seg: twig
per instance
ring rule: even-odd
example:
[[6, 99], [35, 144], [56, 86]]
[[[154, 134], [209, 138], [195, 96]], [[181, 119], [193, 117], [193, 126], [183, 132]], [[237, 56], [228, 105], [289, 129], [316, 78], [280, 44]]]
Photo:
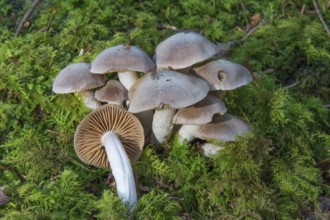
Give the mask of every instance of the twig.
[[17, 171], [14, 167], [11, 167], [7, 165], [1, 165], [0, 163], [0, 169], [3, 170], [7, 170], [15, 174], [21, 181], [25, 181], [26, 180], [24, 176]]
[[259, 24], [250, 30], [248, 32], [240, 41], [241, 42], [245, 41], [246, 39], [250, 37], [250, 35], [251, 35], [257, 30], [261, 27], [267, 24], [269, 22], [260, 22]]
[[330, 35], [330, 31], [322, 16], [321, 12], [317, 4], [316, 0], [313, 0], [313, 4], [316, 11], [320, 20], [324, 27], [328, 35]]
[[26, 12], [17, 29], [15, 35], [16, 38], [20, 33], [25, 23], [29, 18], [32, 14], [34, 10], [39, 4], [40, 2], [41, 4], [42, 0], [34, 0], [31, 6], [27, 12]]
[[176, 31], [179, 29], [175, 26], [169, 25], [157, 25], [157, 29], [163, 30], [164, 29], [169, 30]]
[[297, 81], [297, 82], [291, 84], [283, 87], [283, 89], [286, 89], [284, 90], [289, 89], [296, 86], [297, 85], [301, 83], [301, 81]]
[[304, 14], [305, 13], [306, 5], [304, 3], [300, 11], [301, 14]]

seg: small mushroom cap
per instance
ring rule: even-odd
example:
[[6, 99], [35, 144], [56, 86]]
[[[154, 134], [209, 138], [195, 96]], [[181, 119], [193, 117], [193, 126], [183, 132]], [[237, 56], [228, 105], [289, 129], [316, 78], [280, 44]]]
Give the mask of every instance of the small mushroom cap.
[[175, 34], [161, 42], [157, 46], [155, 50], [154, 60], [155, 60], [157, 68], [165, 68], [180, 69], [188, 67], [208, 59], [216, 54], [218, 49], [216, 45], [211, 42], [206, 38], [200, 34], [193, 32], [184, 32]]
[[213, 115], [218, 113], [222, 115], [228, 110], [222, 100], [210, 94], [208, 94], [204, 99], [197, 103], [191, 106], [181, 109], [177, 110], [179, 111], [174, 115], [173, 122], [173, 124], [192, 124], [190, 125], [199, 124], [205, 124], [211, 122], [212, 120]]
[[220, 59], [212, 61], [202, 66], [194, 68], [195, 73], [203, 78], [210, 83], [210, 91], [217, 90], [232, 90], [241, 86], [245, 85], [249, 83], [253, 80], [252, 76], [246, 68], [239, 64], [227, 60]]
[[126, 45], [118, 45], [104, 50], [95, 58], [91, 64], [91, 72], [97, 74], [102, 74], [114, 72], [121, 72], [130, 71], [141, 72], [146, 73], [154, 69], [155, 69], [155, 65], [151, 58], [147, 55], [145, 51], [140, 48], [135, 46]]
[[76, 64], [71, 64], [66, 67], [62, 70], [60, 72], [56, 77], [53, 84], [53, 89], [52, 87], [53, 92], [62, 94], [80, 92], [85, 91], [102, 86], [106, 83], [107, 77], [100, 75], [95, 75], [90, 72], [90, 64], [86, 63], [74, 63]]
[[109, 80], [104, 87], [101, 88], [95, 91], [95, 97], [98, 101], [105, 102], [111, 102], [122, 103], [126, 100], [128, 99], [128, 93], [121, 83], [115, 80]]
[[144, 132], [141, 124], [137, 118], [126, 110], [110, 105], [103, 105], [85, 117], [77, 127], [74, 138], [74, 148], [79, 158], [84, 162], [98, 167], [109, 168], [110, 166], [104, 146], [102, 142], [102, 136], [107, 132], [113, 132], [117, 134], [131, 162], [135, 162], [140, 157], [144, 143]]
[[5, 187], [4, 186], [0, 186], [0, 206], [4, 205], [9, 201], [9, 197], [6, 195], [5, 195], [3, 191]]
[[195, 135], [197, 138], [204, 139], [213, 139], [225, 141], [235, 141], [236, 137], [248, 132], [252, 130], [251, 129], [250, 125], [246, 122], [242, 120], [227, 114], [224, 115], [215, 115], [211, 123], [206, 124], [201, 127], [197, 132]]
[[183, 108], [192, 105], [201, 100], [206, 96], [209, 90], [208, 82], [198, 78], [166, 69], [161, 70], [157, 70], [155, 78], [151, 73], [146, 74], [135, 83], [129, 91], [129, 98], [130, 102], [129, 111], [135, 113], [152, 109], [166, 105], [176, 109]]

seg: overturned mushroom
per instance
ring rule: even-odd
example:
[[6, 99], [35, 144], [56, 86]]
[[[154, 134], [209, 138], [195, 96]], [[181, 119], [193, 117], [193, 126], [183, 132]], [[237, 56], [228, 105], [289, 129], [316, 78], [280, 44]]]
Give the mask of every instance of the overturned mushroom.
[[144, 143], [143, 129], [138, 119], [132, 114], [123, 109], [110, 105], [105, 105], [87, 115], [77, 128], [74, 138], [74, 144], [75, 150], [78, 156], [83, 162], [99, 167], [107, 168], [111, 167], [112, 173], [116, 181], [118, 195], [124, 203], [127, 203], [132, 211], [136, 207], [137, 199], [135, 183], [133, 173], [130, 162], [135, 162], [141, 154]]
[[53, 92], [61, 94], [72, 93], [78, 93], [78, 92], [82, 95], [84, 102], [87, 107], [91, 109], [95, 109], [101, 106], [101, 103], [94, 98], [94, 93], [92, 89], [103, 86], [107, 80], [106, 76], [97, 75], [91, 74], [90, 69], [90, 64], [84, 63], [74, 63], [76, 64], [71, 64], [64, 68], [60, 72], [56, 77], [53, 84], [52, 88]]
[[169, 137], [171, 133], [173, 125], [172, 123], [172, 119], [176, 109], [183, 108], [193, 104], [203, 99], [207, 94], [209, 89], [207, 82], [192, 76], [182, 74], [166, 69], [157, 70], [154, 78], [151, 73], [150, 73], [139, 79], [133, 86], [129, 92], [129, 98], [130, 102], [129, 111], [134, 113], [141, 112], [152, 109], [156, 109], [153, 119], [152, 128], [154, 135], [159, 143], [165, 143]]
[[147, 73], [155, 68], [155, 64], [151, 59], [141, 48], [127, 44], [122, 45], [118, 45], [107, 49], [103, 51], [95, 58], [91, 64], [91, 72], [95, 74], [102, 74], [109, 73], [118, 72], [119, 80], [127, 90], [137, 81], [138, 77], [136, 73], [137, 72]]

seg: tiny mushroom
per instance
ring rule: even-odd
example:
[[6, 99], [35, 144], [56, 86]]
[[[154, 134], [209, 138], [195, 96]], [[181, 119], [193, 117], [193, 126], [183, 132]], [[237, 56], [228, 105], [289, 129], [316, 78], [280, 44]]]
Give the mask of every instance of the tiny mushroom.
[[5, 205], [9, 200], [8, 196], [6, 195], [5, 195], [3, 191], [5, 187], [4, 186], [0, 186], [0, 206]]
[[191, 66], [195, 64], [206, 60], [217, 54], [218, 50], [218, 47], [203, 36], [201, 34], [193, 32], [182, 32], [173, 35], [158, 44], [155, 50], [154, 60], [158, 69], [164, 68], [177, 69], [183, 69]]
[[152, 109], [156, 109], [153, 117], [152, 126], [152, 131], [158, 143], [165, 143], [169, 137], [171, 133], [173, 125], [172, 120], [176, 109], [183, 108], [192, 105], [201, 100], [206, 96], [209, 90], [208, 83], [201, 79], [188, 75], [165, 69], [155, 71], [155, 78], [150, 72], [138, 80], [129, 91], [129, 98], [130, 102], [129, 111], [134, 113], [146, 111]]
[[75, 150], [78, 156], [83, 162], [99, 167], [107, 168], [111, 167], [112, 173], [116, 181], [118, 195], [122, 200], [123, 203], [128, 203], [130, 209], [132, 210], [136, 207], [137, 199], [136, 188], [133, 173], [130, 162], [135, 162], [139, 157], [142, 151], [144, 143], [144, 136], [142, 126], [137, 118], [126, 110], [117, 107], [113, 105], [105, 105], [90, 113], [89, 115], [84, 118], [77, 128], [74, 138], [74, 144]]
[[174, 115], [173, 120], [173, 124], [182, 124], [182, 125], [178, 132], [180, 142], [184, 141], [191, 142], [195, 137], [195, 133], [200, 129], [202, 125], [208, 123], [212, 121], [212, 117], [216, 114], [220, 114], [222, 115], [226, 113], [227, 109], [225, 105], [222, 100], [213, 95], [208, 94], [204, 99], [197, 103], [191, 106], [181, 109]]
[[109, 80], [104, 87], [101, 88], [95, 91], [95, 97], [98, 101], [116, 105], [120, 107], [123, 107], [123, 102], [128, 99], [128, 94], [127, 90], [123, 87], [121, 83], [115, 80]]
[[247, 84], [251, 82], [253, 78], [250, 72], [243, 66], [239, 64], [227, 60], [221, 59], [217, 59], [219, 60], [212, 61], [202, 66], [196, 67], [193, 69], [195, 73], [204, 79], [209, 82], [211, 91], [218, 90], [232, 90], [239, 87]]
[[97, 75], [91, 74], [90, 69], [90, 64], [86, 63], [74, 63], [76, 64], [71, 64], [61, 70], [54, 80], [52, 88], [53, 92], [61, 94], [72, 93], [77, 93], [79, 92], [82, 96], [84, 100], [85, 105], [90, 109], [95, 109], [101, 106], [101, 103], [94, 98], [94, 92], [92, 89], [103, 86], [107, 80], [106, 76]]
[[147, 55], [145, 51], [138, 47], [127, 44], [122, 44], [107, 49], [103, 51], [95, 58], [91, 64], [91, 72], [95, 74], [104, 74], [109, 73], [118, 72], [119, 80], [128, 91], [132, 85], [137, 81], [138, 77], [136, 72], [146, 73], [156, 68], [154, 63], [151, 58]]

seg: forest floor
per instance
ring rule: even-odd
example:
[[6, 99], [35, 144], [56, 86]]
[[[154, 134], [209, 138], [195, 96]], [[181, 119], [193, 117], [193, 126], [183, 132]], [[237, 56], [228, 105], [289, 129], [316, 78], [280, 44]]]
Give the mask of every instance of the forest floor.
[[[206, 1], [196, 0], [162, 1], [56, 0], [13, 1], [9, 0], [0, 0], [0, 187], [0, 219], [217, 219], [328, 219], [330, 215], [329, 187], [330, 145], [330, 0], [265, 1], [245, 0]], [[166, 152], [163, 145], [146, 145], [138, 161], [133, 166], [139, 188], [137, 208], [131, 213], [121, 202], [117, 195], [115, 186], [107, 181], [111, 171], [84, 164], [75, 153], [73, 140], [77, 125], [92, 111], [85, 107], [81, 97], [75, 94], [55, 94], [52, 90], [54, 79], [61, 70], [70, 64], [81, 62], [91, 63], [100, 52], [107, 48], [126, 43], [140, 47], [152, 58], [157, 45], [169, 36], [182, 31], [192, 31], [202, 34], [212, 42], [226, 46], [222, 58], [240, 64], [249, 70], [253, 76], [253, 81], [249, 84], [227, 92], [223, 99], [229, 113], [249, 123], [253, 132], [238, 138], [235, 142], [215, 142], [225, 148], [213, 157], [206, 157], [200, 153], [199, 145], [204, 141], [198, 139], [193, 144], [179, 143], [175, 134], [169, 139]], [[115, 75], [108, 79], [118, 79]]]

